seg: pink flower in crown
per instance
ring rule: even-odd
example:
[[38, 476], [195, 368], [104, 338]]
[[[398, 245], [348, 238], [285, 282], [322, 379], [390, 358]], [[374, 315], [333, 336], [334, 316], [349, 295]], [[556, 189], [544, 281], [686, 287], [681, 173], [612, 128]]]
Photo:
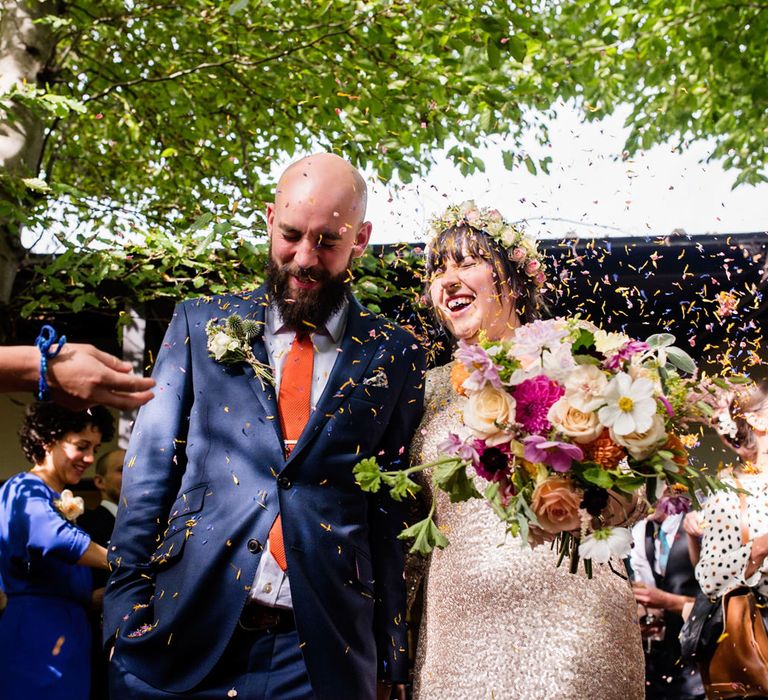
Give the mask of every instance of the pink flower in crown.
[[495, 389], [501, 389], [502, 385], [496, 365], [486, 351], [480, 346], [476, 344], [471, 344], [459, 339], [455, 358], [466, 366], [471, 373], [468, 379], [464, 381], [464, 386], [471, 391], [480, 391], [489, 382]]
[[512, 455], [510, 450], [509, 443], [504, 443], [496, 445], [488, 446], [484, 440], [478, 439], [474, 441], [473, 446], [477, 455], [477, 459], [473, 461], [473, 465], [478, 475], [487, 480], [500, 482], [505, 481], [510, 471], [511, 459]]
[[530, 462], [546, 464], [558, 472], [567, 472], [571, 467], [573, 460], [581, 461], [584, 456], [581, 448], [573, 444], [557, 441], [551, 441], [540, 435], [532, 435], [523, 439], [524, 447], [524, 458]]
[[615, 353], [611, 355], [603, 362], [603, 366], [607, 369], [615, 370], [620, 368], [623, 364], [631, 359], [635, 355], [646, 351], [651, 348], [646, 342], [631, 340], [625, 344]]
[[524, 249], [519, 247], [515, 247], [512, 252], [510, 256], [513, 262], [518, 263], [522, 262], [526, 258], [526, 253]]
[[535, 276], [538, 272], [541, 265], [538, 260], [533, 259], [528, 261], [525, 266], [525, 271], [527, 275], [531, 276]]
[[515, 421], [520, 424], [525, 432], [535, 434], [541, 434], [551, 430], [551, 424], [547, 417], [549, 410], [554, 403], [564, 395], [565, 389], [561, 385], [544, 375], [539, 375], [529, 379], [525, 380], [516, 386], [512, 393], [516, 401], [516, 408]]

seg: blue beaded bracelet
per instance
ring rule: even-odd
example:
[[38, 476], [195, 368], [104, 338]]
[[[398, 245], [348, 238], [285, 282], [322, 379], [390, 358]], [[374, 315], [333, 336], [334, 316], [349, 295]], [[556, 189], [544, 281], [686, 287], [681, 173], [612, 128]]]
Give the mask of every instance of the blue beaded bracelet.
[[[40, 366], [40, 376], [36, 398], [41, 401], [45, 401], [50, 399], [50, 390], [47, 381], [48, 362], [57, 356], [66, 342], [66, 336], [62, 336], [59, 340], [55, 329], [49, 325], [43, 325], [35, 343], [41, 353]], [[52, 350], [51, 348], [58, 340], [58, 344], [56, 348]]]

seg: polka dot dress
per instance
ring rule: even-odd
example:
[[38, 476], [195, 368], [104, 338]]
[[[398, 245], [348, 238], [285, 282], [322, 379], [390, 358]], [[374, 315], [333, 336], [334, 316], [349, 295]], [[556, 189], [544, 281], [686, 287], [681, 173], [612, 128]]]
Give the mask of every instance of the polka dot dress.
[[[747, 580], [744, 575], [749, 559], [753, 538], [768, 532], [768, 473], [738, 475], [743, 489], [749, 492], [747, 499], [747, 518], [750, 540], [746, 545], [742, 545], [740, 504], [739, 495], [730, 491], [717, 493], [706, 502], [701, 515], [705, 523], [700, 560], [696, 569], [696, 577], [703, 591], [709, 595], [719, 595], [738, 586], [746, 585], [755, 588], [760, 594], [768, 595], [768, 560]], [[735, 487], [733, 479], [725, 478], [725, 482]]]

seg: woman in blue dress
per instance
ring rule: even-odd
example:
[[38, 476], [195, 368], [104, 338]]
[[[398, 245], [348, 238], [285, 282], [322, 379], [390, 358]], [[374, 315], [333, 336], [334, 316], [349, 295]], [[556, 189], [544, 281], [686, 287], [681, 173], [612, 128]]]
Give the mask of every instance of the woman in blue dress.
[[15, 475], [0, 488], [0, 581], [9, 601], [0, 621], [0, 695], [7, 700], [88, 700], [90, 680], [90, 627], [86, 612], [91, 603], [91, 574], [88, 567], [107, 568], [105, 549], [95, 543], [72, 522], [79, 513], [64, 488], [78, 483], [102, 442], [111, 440], [114, 430], [112, 417], [104, 407], [95, 407], [87, 411], [73, 412], [52, 403], [37, 403], [29, 407], [20, 435], [23, 451], [34, 466], [28, 471]]

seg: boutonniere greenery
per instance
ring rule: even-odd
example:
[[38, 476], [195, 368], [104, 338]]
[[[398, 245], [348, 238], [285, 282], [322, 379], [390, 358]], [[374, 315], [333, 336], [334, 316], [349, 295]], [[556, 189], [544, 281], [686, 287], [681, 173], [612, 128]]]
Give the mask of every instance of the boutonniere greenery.
[[218, 319], [210, 319], [206, 325], [206, 333], [208, 338], [207, 347], [210, 357], [223, 364], [236, 364], [242, 362], [248, 363], [254, 371], [256, 377], [263, 381], [274, 384], [272, 368], [268, 365], [259, 361], [254, 355], [252, 349], [253, 342], [260, 334], [259, 323], [250, 319], [244, 319], [237, 314], [232, 314], [221, 324]]

